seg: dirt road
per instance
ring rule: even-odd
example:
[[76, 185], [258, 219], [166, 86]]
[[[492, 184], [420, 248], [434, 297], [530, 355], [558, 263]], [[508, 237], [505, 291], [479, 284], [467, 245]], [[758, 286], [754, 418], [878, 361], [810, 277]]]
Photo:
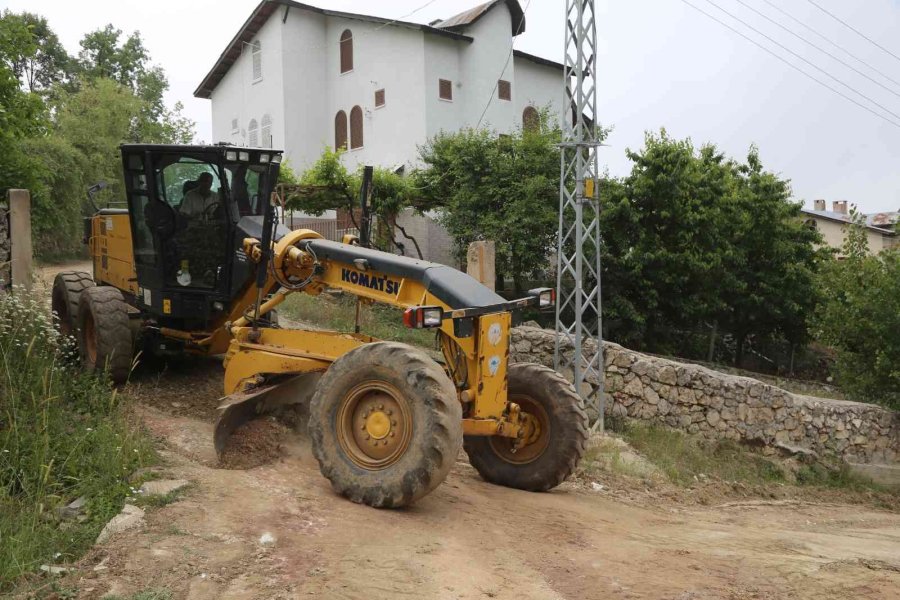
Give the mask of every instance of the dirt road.
[[483, 482], [462, 456], [444, 484], [416, 505], [405, 510], [377, 510], [353, 504], [335, 495], [312, 459], [307, 439], [271, 426], [270, 437], [253, 450], [269, 460], [266, 464], [243, 470], [219, 468], [211, 445], [214, 411], [221, 384], [221, 367], [217, 361], [194, 361], [164, 373], [143, 371], [125, 392], [136, 401], [135, 412], [160, 443], [164, 476], [191, 480], [192, 485], [176, 502], [148, 511], [146, 529], [124, 533], [92, 551], [64, 582], [79, 589], [79, 598], [98, 598], [110, 593], [125, 596], [146, 589], [168, 589], [179, 599], [257, 599], [314, 597], [371, 600], [388, 598], [497, 599], [815, 599], [900, 598], [900, 514], [854, 506], [752, 501], [704, 507], [662, 502], [626, 502], [589, 485], [568, 483], [548, 494], [535, 494], [498, 487]]
[[[337, 498], [319, 472], [303, 436], [283, 432], [277, 447], [262, 448], [269, 464], [243, 470], [219, 469], [210, 443], [219, 365], [202, 361], [157, 379], [143, 375], [131, 392], [141, 400], [136, 412], [161, 443], [166, 475], [190, 480], [194, 484], [179, 501], [149, 512], [146, 530], [128, 533], [97, 549], [85, 560], [77, 586], [88, 599], [111, 593], [124, 595], [148, 588], [169, 588], [176, 598], [200, 599], [323, 598], [570, 599], [615, 598], [649, 599], [900, 598], [900, 515], [852, 506], [750, 501], [710, 507], [642, 506], [622, 502], [585, 486], [566, 484], [549, 494], [532, 494], [485, 484], [462, 457], [439, 490], [407, 510], [376, 510]], [[267, 533], [275, 542], [260, 542]]]

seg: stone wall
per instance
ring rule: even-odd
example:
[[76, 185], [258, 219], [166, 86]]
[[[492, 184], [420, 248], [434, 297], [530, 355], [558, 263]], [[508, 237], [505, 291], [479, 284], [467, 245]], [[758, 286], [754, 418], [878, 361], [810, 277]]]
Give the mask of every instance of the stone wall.
[[9, 234], [9, 221], [8, 206], [6, 200], [0, 198], [0, 290], [5, 289], [10, 285], [11, 279], [11, 237]]
[[[725, 438], [760, 446], [771, 453], [781, 448], [794, 452], [811, 452], [821, 456], [835, 456], [852, 463], [894, 464], [900, 462], [900, 414], [874, 405], [797, 395], [750, 378], [721, 373], [698, 365], [686, 364], [633, 352], [615, 344], [604, 343], [607, 395], [606, 414], [652, 421], [711, 438]], [[513, 329], [511, 343], [511, 361], [516, 362], [534, 362], [553, 366], [555, 338], [554, 331], [526, 326]], [[571, 372], [564, 374], [571, 380]]]

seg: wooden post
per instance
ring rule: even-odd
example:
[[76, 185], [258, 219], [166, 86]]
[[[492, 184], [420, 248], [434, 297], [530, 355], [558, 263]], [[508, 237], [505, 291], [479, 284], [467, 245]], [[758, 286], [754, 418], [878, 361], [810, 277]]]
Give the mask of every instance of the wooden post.
[[467, 253], [467, 273], [474, 278], [493, 291], [495, 290], [495, 243], [492, 241], [478, 241], [470, 243]]
[[12, 284], [16, 286], [22, 286], [30, 290], [32, 285], [33, 263], [33, 253], [31, 233], [31, 202], [29, 190], [11, 189], [8, 192], [11, 247], [11, 274]]

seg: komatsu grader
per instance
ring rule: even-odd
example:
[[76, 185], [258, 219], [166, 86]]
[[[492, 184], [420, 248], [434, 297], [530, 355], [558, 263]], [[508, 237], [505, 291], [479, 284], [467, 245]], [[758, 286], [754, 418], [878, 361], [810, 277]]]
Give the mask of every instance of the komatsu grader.
[[[417, 501], [442, 482], [463, 446], [476, 470], [489, 482], [526, 490], [546, 491], [570, 476], [585, 449], [588, 423], [582, 401], [572, 386], [554, 370], [535, 364], [510, 364], [510, 332], [513, 312], [524, 307], [552, 307], [553, 290], [535, 289], [524, 299], [507, 301], [466, 274], [449, 267], [365, 248], [351, 235], [339, 244], [309, 230], [292, 231], [278, 225], [275, 188], [281, 159], [280, 150], [225, 146], [126, 145], [121, 147], [127, 208], [102, 208], [85, 221], [85, 236], [93, 261], [93, 273], [62, 272], [53, 283], [52, 304], [62, 331], [77, 338], [82, 364], [87, 370], [104, 371], [117, 383], [127, 379], [136, 353], [225, 355], [224, 397], [213, 443], [221, 454], [233, 430], [283, 404], [308, 403], [310, 435], [314, 456], [335, 490], [353, 501], [377, 507], [398, 507]], [[279, 329], [272, 311], [291, 293], [318, 294], [329, 288], [401, 309], [405, 326], [434, 329], [443, 358], [442, 366], [421, 349], [356, 333]]]

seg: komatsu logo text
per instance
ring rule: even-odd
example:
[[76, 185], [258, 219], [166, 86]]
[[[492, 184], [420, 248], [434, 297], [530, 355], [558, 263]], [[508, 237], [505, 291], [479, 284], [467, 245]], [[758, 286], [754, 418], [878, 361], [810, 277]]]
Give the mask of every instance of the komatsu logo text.
[[342, 268], [341, 273], [341, 279], [346, 282], [376, 290], [392, 295], [396, 294], [399, 290], [400, 282], [384, 277], [362, 273], [346, 268]]

